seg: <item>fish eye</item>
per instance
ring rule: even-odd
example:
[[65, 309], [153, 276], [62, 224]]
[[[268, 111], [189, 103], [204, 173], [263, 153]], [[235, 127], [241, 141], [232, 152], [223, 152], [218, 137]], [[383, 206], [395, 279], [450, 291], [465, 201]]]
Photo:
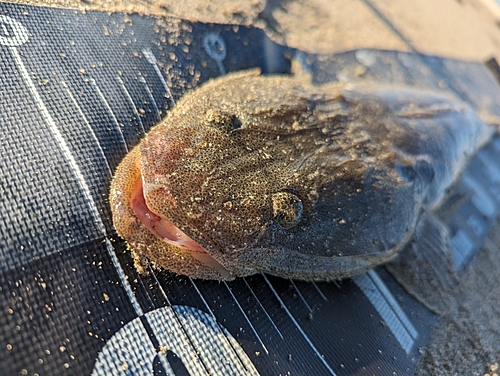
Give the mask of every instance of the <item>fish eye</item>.
[[285, 229], [289, 229], [298, 223], [302, 216], [303, 212], [303, 206], [302, 202], [299, 197], [289, 192], [277, 192], [272, 195], [273, 215], [274, 221], [281, 227]]

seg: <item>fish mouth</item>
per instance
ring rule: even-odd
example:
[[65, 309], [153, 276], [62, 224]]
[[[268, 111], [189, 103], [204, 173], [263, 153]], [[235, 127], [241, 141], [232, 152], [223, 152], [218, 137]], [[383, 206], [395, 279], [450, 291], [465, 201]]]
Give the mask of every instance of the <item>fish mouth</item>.
[[214, 258], [200, 245], [172, 223], [162, 216], [154, 212], [147, 204], [144, 194], [142, 174], [137, 181], [130, 197], [130, 206], [136, 217], [144, 226], [151, 233], [163, 241], [180, 249], [205, 266], [221, 274], [223, 277], [231, 279], [232, 275], [227, 269]]

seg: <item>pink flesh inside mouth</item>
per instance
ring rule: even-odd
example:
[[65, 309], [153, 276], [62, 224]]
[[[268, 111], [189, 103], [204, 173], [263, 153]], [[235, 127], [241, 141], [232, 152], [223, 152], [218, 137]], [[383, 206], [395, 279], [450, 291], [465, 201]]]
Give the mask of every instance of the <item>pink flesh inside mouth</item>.
[[146, 228], [157, 237], [174, 246], [181, 248], [188, 253], [194, 258], [211, 269], [215, 270], [223, 276], [230, 277], [230, 273], [201, 246], [178, 228], [171, 222], [151, 211], [145, 200], [142, 182], [142, 177], [137, 182], [131, 196], [130, 205], [135, 215]]

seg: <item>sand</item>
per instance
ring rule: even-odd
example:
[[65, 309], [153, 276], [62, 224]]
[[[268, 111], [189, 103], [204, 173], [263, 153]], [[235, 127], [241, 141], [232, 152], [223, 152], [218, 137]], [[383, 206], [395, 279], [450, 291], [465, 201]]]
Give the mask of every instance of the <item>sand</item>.
[[[389, 265], [389, 269], [408, 291], [431, 310], [440, 315], [440, 319], [426, 348], [422, 350], [422, 357], [419, 363], [416, 375], [484, 375], [491, 371], [493, 375], [500, 359], [500, 277], [498, 270], [500, 263], [500, 222], [497, 221], [489, 236], [466, 269], [456, 274], [450, 258], [445, 257], [441, 251], [429, 249], [425, 245], [414, 250], [406, 250], [393, 265]], [[434, 236], [432, 227], [424, 231], [427, 240], [440, 238]], [[435, 240], [426, 243], [436, 244]]]
[[500, 28], [496, 25], [500, 18], [500, 9], [493, 0], [440, 0], [438, 8], [433, 0], [400, 0], [396, 2], [388, 0], [223, 0], [214, 2], [206, 0], [188, 0], [182, 1], [162, 0], [16, 0], [13, 2], [59, 7], [70, 7], [85, 10], [132, 12], [162, 16], [170, 15], [186, 19], [205, 22], [251, 24], [263, 28], [276, 41], [304, 51], [330, 53], [362, 48], [394, 49], [407, 51], [414, 49], [424, 53], [462, 59], [483, 61], [492, 56], [497, 56], [500, 44]]

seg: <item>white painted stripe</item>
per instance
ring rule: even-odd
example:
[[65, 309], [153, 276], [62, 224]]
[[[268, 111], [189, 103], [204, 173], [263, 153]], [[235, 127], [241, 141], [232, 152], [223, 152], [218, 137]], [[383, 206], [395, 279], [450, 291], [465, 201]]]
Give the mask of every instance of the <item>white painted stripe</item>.
[[465, 173], [462, 180], [465, 185], [474, 192], [472, 196], [471, 200], [476, 209], [485, 216], [489, 218], [495, 217], [497, 213], [497, 209], [495, 201], [492, 199], [480, 183], [470, 173]]
[[340, 291], [342, 290], [342, 286], [335, 280], [331, 281], [331, 283], [335, 285], [338, 290]]
[[158, 279], [155, 271], [151, 265], [151, 263], [148, 263], [149, 274], [152, 275], [155, 280], [157, 284], [157, 287], [160, 291], [164, 297], [167, 304], [167, 305], [172, 306], [172, 305], [166, 293], [160, 283], [159, 279]]
[[270, 316], [267, 311], [264, 307], [261, 302], [255, 294], [253, 290], [248, 283], [245, 278], [242, 278], [250, 292], [259, 305], [262, 310], [276, 331], [283, 341], [284, 338], [282, 334]]
[[328, 301], [328, 299], [314, 281], [310, 283], [315, 287], [315, 288], [320, 295], [324, 301]]
[[126, 275], [120, 264], [113, 247], [108, 239], [106, 237], [106, 247], [119, 277], [123, 287], [125, 289], [127, 296], [133, 307], [135, 311], [138, 316], [142, 316], [144, 313], [129, 283]]
[[157, 120], [160, 120], [160, 111], [149, 87], [144, 77], [140, 76], [139, 79], [141, 83], [143, 83], [145, 89], [148, 94], [148, 95], [155, 110], [157, 116]]
[[279, 302], [281, 306], [285, 311], [295, 326], [304, 338], [309, 345], [313, 350], [316, 355], [327, 369], [331, 375], [336, 375], [334, 371], [326, 361], [323, 355], [319, 352], [311, 341], [305, 333], [291, 313], [278, 294], [270, 282], [264, 274], [261, 274], [273, 293], [276, 298]]
[[385, 299], [391, 307], [401, 322], [407, 330], [414, 340], [418, 338], [418, 332], [410, 321], [407, 316], [404, 312], [401, 307], [380, 277], [374, 270], [370, 270], [368, 274], [379, 290]]
[[171, 103], [171, 105], [175, 105], [175, 101], [169, 87], [166, 82], [157, 64], [157, 62], [156, 58], [152, 52], [152, 51], [148, 49], [141, 50], [150, 64], [152, 64], [154, 69], [163, 85], [167, 93], [169, 99]]
[[[8, 16], [0, 15], [0, 23], [1, 27], [0, 38], [0, 45], [11, 46], [17, 46], [21, 45], [25, 43], [29, 40], [29, 34], [27, 29], [18, 21]], [[10, 25], [12, 33], [10, 33], [6, 25]]]
[[68, 95], [77, 109], [80, 115], [92, 136], [93, 139], [97, 145], [99, 149], [101, 156], [104, 161], [106, 165], [108, 174], [111, 178], [112, 172], [107, 159], [104, 153], [104, 151], [94, 131], [90, 125], [81, 108], [78, 104], [67, 85], [64, 81], [61, 81], [61, 84], [65, 89]]
[[124, 83], [118, 75], [117, 77], [116, 77], [121, 87], [133, 109], [133, 112], [141, 127], [143, 134], [145, 134], [145, 129], [144, 127], [137, 108], [133, 100], [125, 86]]
[[394, 298], [383, 282], [374, 271], [370, 271], [369, 273], [353, 277], [353, 280], [365, 295], [391, 331], [406, 353], [409, 354], [414, 344], [415, 340], [418, 336], [418, 333], [408, 319]]
[[192, 278], [188, 277], [188, 278], [192, 284], [200, 298], [203, 302], [204, 305], [207, 310], [207, 313], [211, 315], [214, 320], [217, 321], [216, 317], [215, 316], [210, 308], [208, 304], [195, 283]]
[[[207, 310], [209, 315], [213, 318], [213, 320], [224, 334], [226, 339], [232, 348], [235, 356], [239, 359], [243, 366], [246, 367], [245, 363], [242, 360], [241, 356], [238, 354], [237, 349], [239, 346], [239, 343], [230, 341], [231, 336], [229, 332], [220, 324], [210, 308], [208, 304], [195, 283], [192, 278], [188, 278], [196, 290], [199, 296]], [[237, 346], [236, 348], [235, 346], [236, 344]]]
[[299, 297], [310, 313], [314, 312], [313, 311], [296, 285], [293, 281], [294, 280], [290, 279], [289, 280], [297, 293]]
[[96, 90], [98, 94], [98, 95], [104, 104], [115, 125], [115, 126], [119, 131], [123, 143], [127, 152], [129, 151], [127, 145], [125, 138], [124, 138], [122, 130], [118, 121], [112, 110], [99, 87], [98, 86], [93, 78], [90, 78], [89, 80]]
[[452, 255], [455, 262], [455, 268], [460, 269], [463, 265], [469, 258], [471, 256], [474, 249], [474, 243], [467, 234], [464, 230], [460, 229], [451, 239], [451, 243]]
[[252, 324], [233, 293], [231, 289], [224, 280], [224, 284], [230, 293], [233, 299], [237, 305], [240, 311], [243, 315], [244, 316], [246, 321], [257, 338], [260, 343], [266, 354], [270, 354], [269, 353], [261, 338]]

